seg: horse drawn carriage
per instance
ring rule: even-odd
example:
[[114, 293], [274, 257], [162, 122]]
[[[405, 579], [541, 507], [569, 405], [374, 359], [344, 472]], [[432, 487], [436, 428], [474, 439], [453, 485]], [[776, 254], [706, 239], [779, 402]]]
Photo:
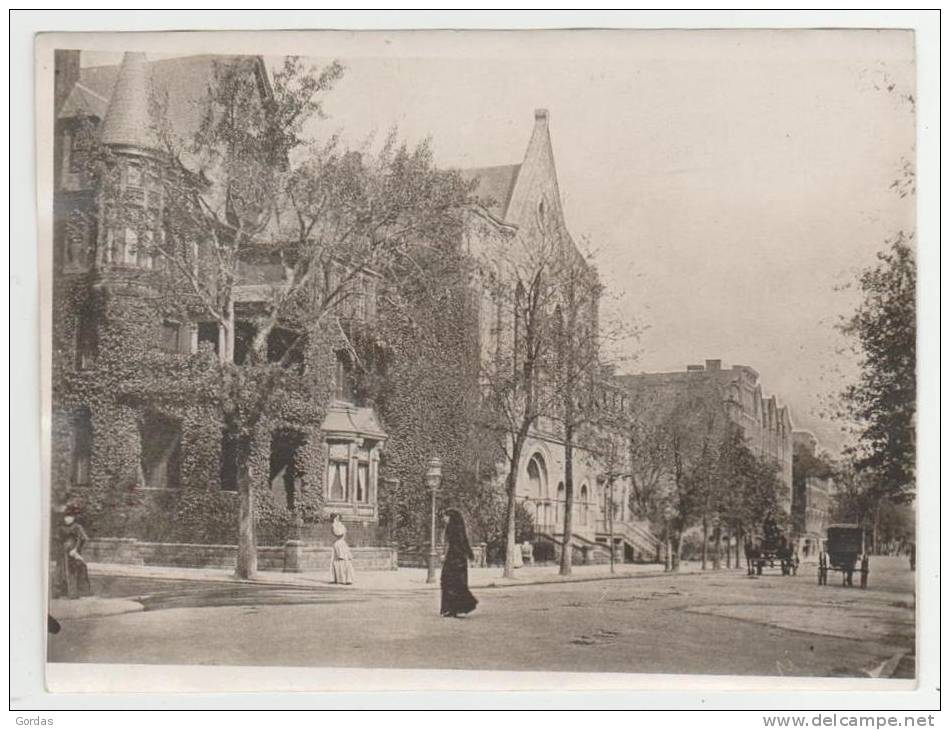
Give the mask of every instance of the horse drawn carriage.
[[782, 576], [794, 576], [797, 572], [799, 561], [794, 543], [783, 533], [774, 520], [770, 517], [765, 521], [761, 538], [747, 541], [745, 545], [745, 551], [748, 575], [762, 575], [764, 568], [780, 568]]
[[827, 585], [828, 571], [837, 571], [842, 573], [842, 585], [853, 586], [853, 573], [860, 571], [860, 588], [867, 588], [869, 569], [869, 557], [865, 550], [865, 532], [863, 527], [853, 524], [836, 524], [828, 526], [825, 548], [819, 555], [818, 578], [818, 585]]

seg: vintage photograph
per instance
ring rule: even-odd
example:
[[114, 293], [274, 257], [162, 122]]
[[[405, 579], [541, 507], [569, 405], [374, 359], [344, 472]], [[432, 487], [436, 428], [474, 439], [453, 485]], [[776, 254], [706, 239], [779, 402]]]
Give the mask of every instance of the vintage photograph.
[[55, 48], [47, 149], [51, 149], [50, 328], [42, 334], [49, 357], [48, 663], [482, 670], [914, 680], [917, 676], [916, 507], [916, 73], [913, 30], [585, 31], [298, 33], [284, 45], [276, 32], [260, 53], [175, 39], [143, 49], [131, 34]]

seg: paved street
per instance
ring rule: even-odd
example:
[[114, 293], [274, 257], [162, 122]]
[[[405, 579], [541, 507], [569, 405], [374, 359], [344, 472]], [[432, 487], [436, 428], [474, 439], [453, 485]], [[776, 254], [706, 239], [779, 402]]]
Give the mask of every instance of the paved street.
[[642, 672], [686, 672], [812, 676], [913, 676], [914, 614], [913, 576], [904, 559], [874, 558], [870, 589], [843, 588], [835, 575], [821, 588], [810, 565], [794, 578], [772, 574], [750, 579], [741, 571], [680, 575], [641, 575], [623, 579], [477, 589], [480, 605], [474, 614], [461, 620], [438, 617], [438, 591], [430, 587], [410, 590], [207, 583], [118, 577], [96, 578], [98, 594], [138, 598], [146, 610], [133, 613], [62, 621], [62, 630], [48, 641], [51, 662], [210, 663], [216, 664]]

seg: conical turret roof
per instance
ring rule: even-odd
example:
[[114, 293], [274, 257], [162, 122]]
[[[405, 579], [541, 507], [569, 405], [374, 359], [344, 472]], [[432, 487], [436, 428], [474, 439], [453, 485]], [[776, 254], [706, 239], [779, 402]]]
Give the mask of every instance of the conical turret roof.
[[150, 109], [152, 86], [150, 65], [143, 52], [125, 52], [119, 74], [102, 126], [102, 142], [109, 145], [138, 148], [142, 150], [155, 151], [159, 149], [159, 143]]

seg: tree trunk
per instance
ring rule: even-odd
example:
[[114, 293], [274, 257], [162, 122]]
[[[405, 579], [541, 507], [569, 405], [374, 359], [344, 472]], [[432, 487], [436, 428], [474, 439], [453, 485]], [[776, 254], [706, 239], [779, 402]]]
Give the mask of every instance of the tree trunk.
[[715, 545], [713, 553], [713, 566], [714, 570], [719, 570], [721, 567], [721, 545], [722, 533], [721, 528], [718, 524], [714, 529], [713, 534]]
[[[248, 456], [239, 452], [238, 483], [239, 498], [238, 547], [235, 574], [240, 579], [255, 579], [257, 571], [257, 552], [255, 528], [255, 505], [253, 480], [244, 474], [243, 462]], [[224, 364], [234, 363], [235, 333], [234, 305], [232, 300], [225, 307], [225, 322], [219, 323], [218, 338], [219, 361]]]
[[708, 520], [705, 511], [702, 520], [702, 538], [701, 561], [701, 569], [705, 571], [707, 568], [708, 544]]
[[518, 470], [520, 465], [520, 455], [523, 448], [524, 437], [517, 433], [513, 445], [508, 475], [506, 479], [507, 501], [507, 515], [505, 560], [503, 576], [507, 578], [514, 578], [514, 552], [516, 548], [516, 491]]
[[731, 568], [731, 534], [729, 529], [727, 528], [725, 532], [725, 546], [726, 568], [729, 569]]
[[876, 503], [874, 514], [874, 519], [872, 527], [871, 550], [871, 554], [878, 555], [878, 543], [879, 525], [881, 505], [881, 499], [879, 498]]
[[236, 576], [242, 579], [255, 579], [257, 570], [257, 551], [254, 518], [255, 509], [254, 490], [252, 479], [240, 476], [243, 471], [239, 466], [239, 522]]
[[567, 422], [565, 433], [565, 512], [563, 526], [563, 539], [559, 573], [564, 576], [571, 575], [572, 569], [573, 512], [573, 426]]
[[224, 309], [225, 318], [225, 322], [219, 323], [218, 334], [218, 347], [219, 361], [223, 364], [229, 364], [234, 362], [235, 337], [235, 320], [234, 305], [231, 301]]
[[673, 573], [673, 542], [670, 536], [670, 528], [668, 527], [663, 532], [663, 546], [664, 550], [663, 561], [663, 569], [668, 573]]

